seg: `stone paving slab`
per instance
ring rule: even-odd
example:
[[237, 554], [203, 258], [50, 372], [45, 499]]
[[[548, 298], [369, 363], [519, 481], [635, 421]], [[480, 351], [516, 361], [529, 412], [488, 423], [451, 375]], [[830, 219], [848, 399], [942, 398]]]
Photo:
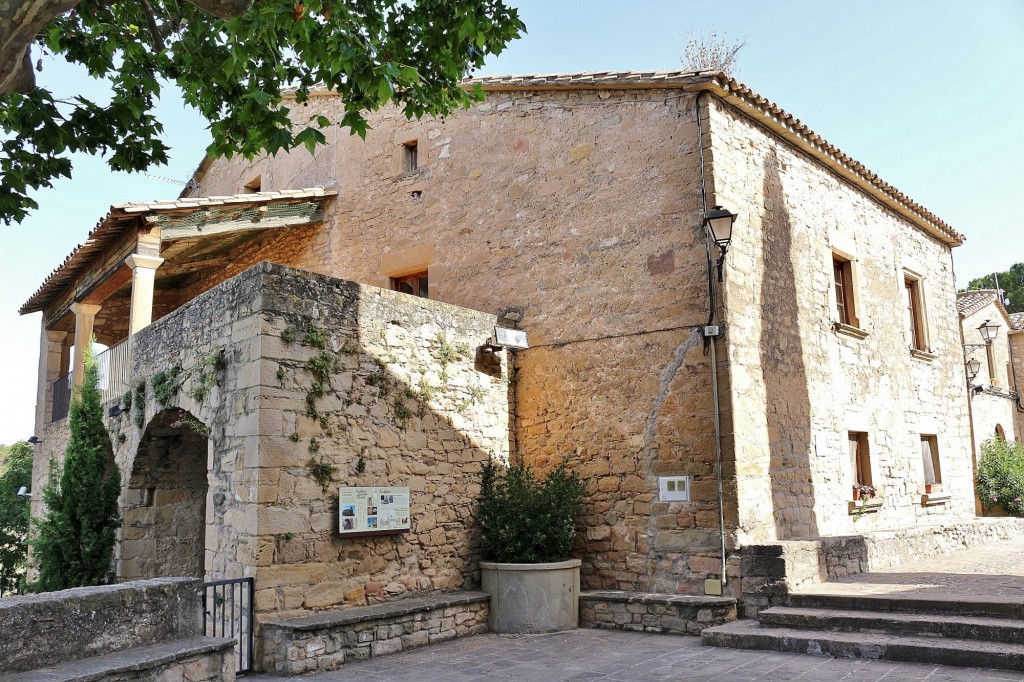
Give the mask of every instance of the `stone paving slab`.
[[1008, 671], [860, 659], [832, 658], [814, 655], [702, 647], [699, 638], [607, 630], [582, 629], [561, 633], [538, 635], [481, 635], [405, 652], [368, 661], [348, 664], [337, 671], [293, 678], [258, 675], [247, 677], [255, 682], [313, 681], [320, 682], [350, 681], [355, 682], [466, 682], [477, 680], [532, 682], [561, 682], [595, 680], [618, 682], [637, 682], [645, 680], [670, 680], [736, 682], [748, 680], [835, 682], [842, 680], [901, 682], [951, 682], [1024, 681], [1024, 673]]
[[1014, 539], [962, 550], [951, 554], [923, 559], [882, 571], [855, 575], [812, 586], [798, 592], [810, 594], [868, 595], [886, 595], [892, 598], [923, 599], [955, 601], [982, 601], [1024, 604], [1024, 540]]

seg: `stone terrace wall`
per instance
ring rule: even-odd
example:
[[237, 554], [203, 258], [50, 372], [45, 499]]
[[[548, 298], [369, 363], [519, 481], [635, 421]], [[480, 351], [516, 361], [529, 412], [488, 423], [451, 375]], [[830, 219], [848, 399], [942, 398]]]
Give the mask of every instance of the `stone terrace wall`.
[[[950, 248], [943, 245], [729, 107], [714, 104], [711, 117], [714, 200], [739, 212], [725, 269], [729, 388], [739, 504], [738, 545], [864, 532], [920, 524], [940, 526], [974, 514], [967, 408]], [[882, 505], [878, 512], [857, 517], [849, 509], [853, 476], [846, 432], [868, 433], [872, 478]], [[833, 249], [853, 259], [853, 290], [863, 339], [834, 330]], [[921, 277], [930, 355], [911, 353], [906, 321], [905, 270]], [[923, 505], [924, 485], [920, 435], [937, 435], [946, 504]]]
[[[259, 341], [263, 355], [259, 375], [258, 451], [252, 460], [258, 471], [257, 553], [255, 557], [257, 612], [278, 618], [334, 607], [356, 605], [413, 594], [469, 588], [479, 582], [473, 518], [482, 465], [490, 458], [508, 461], [510, 427], [508, 361], [503, 352], [488, 354], [479, 350], [493, 333], [496, 317], [433, 301], [299, 271], [264, 265], [263, 314]], [[338, 536], [338, 486], [408, 486], [411, 493], [411, 531], [401, 535], [353, 538]], [[312, 456], [337, 468], [326, 492], [314, 481], [305, 467]], [[307, 400], [316, 380], [309, 367], [325, 358], [331, 366], [324, 396]]]
[[[531, 350], [516, 354], [517, 444], [526, 461], [544, 470], [565, 458], [593, 480], [584, 521], [582, 584], [589, 589], [641, 589], [700, 592], [706, 575], [718, 572], [718, 521], [708, 365], [697, 330], [706, 318], [706, 285], [694, 97], [676, 90], [489, 93], [485, 102], [445, 119], [409, 122], [391, 107], [371, 116], [366, 142], [341, 134], [313, 158], [303, 151], [252, 161], [214, 160], [199, 180], [201, 194], [233, 193], [258, 174], [265, 190], [324, 184], [338, 186], [325, 224], [293, 240], [286, 235], [267, 235], [236, 256], [224, 277], [263, 258], [386, 287], [391, 277], [428, 269], [431, 298], [500, 315], [530, 332]], [[655, 500], [658, 474], [693, 475], [692, 503], [661, 504]], [[420, 169], [407, 174], [396, 169], [396, 159], [408, 140], [417, 140]], [[336, 115], [341, 105], [336, 98], [315, 96], [299, 115]]]
[[0, 599], [0, 672], [11, 673], [167, 641], [199, 636], [201, 629], [200, 581], [168, 578], [115, 585], [74, 589], [15, 598]]

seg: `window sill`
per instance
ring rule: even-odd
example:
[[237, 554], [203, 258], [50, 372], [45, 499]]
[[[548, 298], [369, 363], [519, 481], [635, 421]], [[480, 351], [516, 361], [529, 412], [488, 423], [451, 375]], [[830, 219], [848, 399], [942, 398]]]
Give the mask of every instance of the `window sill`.
[[848, 513], [851, 515], [860, 515], [868, 513], [875, 513], [880, 509], [883, 503], [882, 499], [876, 497], [872, 499], [851, 501], [848, 504]]
[[868, 338], [869, 333], [857, 327], [839, 322], [833, 322], [833, 328], [836, 332], [853, 338], [860, 339]]
[[923, 350], [914, 348], [911, 348], [910, 351], [911, 356], [916, 359], [928, 362], [931, 362], [937, 358], [937, 355], [928, 351]]
[[921, 495], [921, 506], [934, 506], [945, 505], [951, 500], [951, 494], [949, 493], [935, 492], [937, 493], [925, 494]]

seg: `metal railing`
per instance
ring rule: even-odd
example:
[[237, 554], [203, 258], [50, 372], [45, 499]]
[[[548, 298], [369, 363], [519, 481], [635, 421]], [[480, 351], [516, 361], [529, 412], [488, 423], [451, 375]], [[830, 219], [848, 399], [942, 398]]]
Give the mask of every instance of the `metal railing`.
[[235, 648], [238, 655], [238, 674], [252, 671], [253, 643], [254, 577], [211, 581], [203, 583], [203, 628], [206, 636], [234, 638], [236, 642]]
[[[129, 338], [125, 340], [95, 356], [95, 360], [99, 368], [97, 385], [103, 403], [119, 399], [128, 388], [131, 358]], [[51, 384], [51, 402], [52, 408], [51, 421], [57, 421], [68, 416], [73, 393], [73, 373], [69, 373]]]
[[51, 421], [57, 421], [68, 416], [72, 393], [72, 373], [69, 373], [52, 383], [50, 388], [52, 405]]
[[99, 376], [98, 387], [101, 393], [101, 399], [103, 403], [120, 398], [127, 389], [129, 379], [128, 374], [130, 370], [130, 346], [129, 339], [126, 339], [96, 356], [95, 360], [99, 367]]

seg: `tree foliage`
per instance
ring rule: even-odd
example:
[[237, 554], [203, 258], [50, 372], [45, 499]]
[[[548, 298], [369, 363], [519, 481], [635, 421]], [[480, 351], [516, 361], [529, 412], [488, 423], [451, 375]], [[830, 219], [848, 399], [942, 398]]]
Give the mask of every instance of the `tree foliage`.
[[999, 506], [1008, 513], [1015, 516], [1024, 516], [1024, 444], [1017, 442], [1009, 442], [999, 435], [982, 443], [980, 459], [978, 463], [976, 490], [986, 510]]
[[738, 52], [745, 46], [745, 41], [733, 41], [723, 36], [719, 36], [715, 30], [707, 34], [693, 34], [689, 35], [683, 49], [680, 60], [686, 70], [709, 70], [720, 71], [730, 75], [735, 70]]
[[120, 473], [112, 458], [111, 444], [103, 423], [101, 399], [97, 384], [99, 369], [91, 353], [91, 342], [85, 349], [85, 376], [82, 386], [77, 389], [71, 405], [69, 419], [70, 435], [62, 470], [51, 469], [49, 481], [43, 492], [46, 514], [38, 524], [36, 537], [32, 542], [39, 578], [35, 588], [41, 591], [51, 591], [83, 586], [104, 584], [110, 579], [113, 548], [119, 523], [118, 498], [120, 487]]
[[[207, 152], [217, 156], [272, 154], [303, 145], [311, 151], [326, 141], [322, 130], [335, 124], [363, 136], [368, 128], [365, 113], [394, 102], [408, 118], [445, 114], [482, 96], [481, 91], [464, 91], [459, 81], [525, 30], [515, 10], [496, 0], [263, 0], [238, 16], [222, 20], [183, 0], [136, 0], [114, 3], [103, 0], [82, 0], [69, 11], [55, 18], [36, 39], [38, 47], [85, 67], [90, 75], [111, 81], [110, 102], [96, 102], [80, 96], [59, 100], [44, 87], [0, 96], [0, 219], [20, 222], [36, 204], [28, 193], [71, 173], [70, 152], [104, 153], [112, 170], [138, 171], [167, 161], [168, 148], [160, 138], [162, 126], [151, 110], [167, 80], [181, 88], [185, 99], [209, 121], [213, 140]], [[334, 120], [321, 116], [289, 117], [289, 109], [305, 105], [314, 86], [340, 93], [343, 105]], [[282, 98], [285, 88], [294, 89], [294, 101]]]
[[538, 481], [524, 464], [514, 464], [502, 473], [492, 460], [484, 465], [477, 519], [480, 527], [481, 551], [484, 559], [507, 563], [537, 563], [561, 561], [567, 559], [576, 535], [575, 522], [581, 510], [586, 487], [577, 472], [569, 472], [564, 462], [554, 469], [542, 480]]
[[0, 548], [0, 598], [22, 592], [24, 574], [27, 562], [30, 511], [29, 498], [18, 496], [17, 491], [22, 487], [31, 488], [33, 449], [27, 442], [21, 441], [4, 448], [6, 456], [0, 467]]
[[997, 276], [999, 288], [1003, 290], [1005, 298], [1009, 298], [1009, 304], [1004, 305], [1009, 313], [1024, 312], [1024, 262], [1012, 265], [1008, 271], [991, 274], [970, 280], [965, 290], [995, 289]]

